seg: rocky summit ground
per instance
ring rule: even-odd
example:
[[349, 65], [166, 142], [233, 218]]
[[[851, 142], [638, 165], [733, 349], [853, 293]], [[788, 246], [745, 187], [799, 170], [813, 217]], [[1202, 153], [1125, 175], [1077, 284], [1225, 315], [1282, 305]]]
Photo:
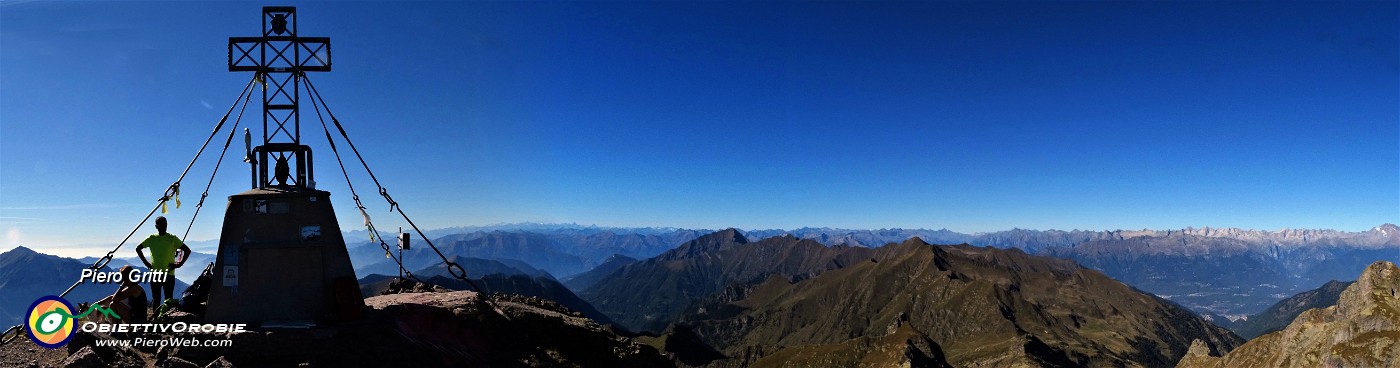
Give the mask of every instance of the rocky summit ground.
[[367, 305], [394, 323], [396, 332], [419, 346], [431, 346], [444, 365], [496, 367], [519, 366], [564, 367], [664, 367], [673, 365], [654, 348], [617, 335], [610, 329], [547, 300], [513, 295], [493, 294], [485, 303], [478, 293], [468, 291], [387, 294], [366, 299]]
[[[638, 367], [667, 367], [673, 364], [654, 348], [640, 344], [554, 303], [543, 299], [500, 294], [485, 295], [468, 291], [450, 291], [417, 287], [417, 291], [366, 298], [367, 314], [363, 321], [298, 329], [267, 329], [233, 334], [193, 336], [206, 339], [225, 338], [232, 340], [232, 347], [130, 348], [97, 347], [94, 340], [120, 338], [104, 334], [78, 333], [68, 345], [56, 350], [42, 349], [23, 337], [0, 348], [0, 367], [278, 367]], [[160, 338], [154, 334], [146, 334], [144, 338]]]

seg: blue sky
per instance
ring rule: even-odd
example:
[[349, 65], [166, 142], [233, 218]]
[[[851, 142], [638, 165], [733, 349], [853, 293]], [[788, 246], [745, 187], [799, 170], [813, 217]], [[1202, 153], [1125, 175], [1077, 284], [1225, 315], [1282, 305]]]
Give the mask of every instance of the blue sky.
[[[310, 75], [397, 201], [422, 225], [429, 228], [529, 221], [635, 226], [793, 228], [801, 226], [943, 228], [967, 232], [1022, 228], [1136, 229], [1196, 226], [1363, 230], [1400, 219], [1400, 4], [1393, 2], [1153, 2], [915, 2], [295, 3], [303, 36], [331, 36], [335, 71]], [[0, 231], [0, 247], [75, 249], [118, 241], [172, 181], [252, 75], [225, 71], [226, 37], [257, 35], [261, 2], [135, 3], [9, 2], [0, 4]], [[247, 188], [247, 170], [237, 144], [222, 168], [190, 239], [216, 239], [226, 196]], [[302, 138], [317, 150], [319, 187], [331, 191], [345, 231], [360, 226], [311, 110], [306, 110]], [[184, 183], [183, 208], [171, 211], [172, 227], [184, 229], [216, 155], [207, 155]], [[398, 227], [362, 172], [351, 174], [382, 230]], [[242, 126], [260, 125], [253, 110]]]

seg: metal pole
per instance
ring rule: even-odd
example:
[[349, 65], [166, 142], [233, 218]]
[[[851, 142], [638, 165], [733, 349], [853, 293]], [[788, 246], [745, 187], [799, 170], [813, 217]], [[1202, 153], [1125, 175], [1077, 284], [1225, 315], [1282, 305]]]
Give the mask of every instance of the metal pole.
[[[399, 263], [398, 261], [399, 269], [399, 279], [403, 279], [405, 269], [403, 265], [403, 258], [402, 253], [403, 249], [403, 245], [399, 243], [398, 247], [399, 257]], [[399, 233], [402, 234], [402, 227], [399, 227]]]

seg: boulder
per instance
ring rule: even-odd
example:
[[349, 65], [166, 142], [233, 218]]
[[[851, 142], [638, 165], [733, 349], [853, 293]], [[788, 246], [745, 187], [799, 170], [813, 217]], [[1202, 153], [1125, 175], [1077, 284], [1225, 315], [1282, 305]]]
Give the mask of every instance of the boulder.
[[71, 354], [62, 363], [64, 367], [73, 368], [104, 368], [108, 366], [91, 347], [84, 347]]
[[235, 365], [233, 364], [224, 357], [221, 356], [216, 359], [204, 367], [207, 368], [235, 368]]

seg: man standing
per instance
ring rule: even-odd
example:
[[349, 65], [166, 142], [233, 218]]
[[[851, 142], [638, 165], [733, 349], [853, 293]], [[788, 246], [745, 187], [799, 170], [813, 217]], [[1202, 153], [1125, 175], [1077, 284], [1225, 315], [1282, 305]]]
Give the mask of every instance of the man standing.
[[[175, 278], [174, 269], [183, 265], [184, 259], [175, 260], [177, 250], [183, 252], [185, 258], [189, 257], [190, 249], [179, 238], [167, 232], [167, 220], [164, 216], [160, 216], [155, 219], [155, 226], [158, 232], [150, 236], [141, 242], [136, 249], [138, 255], [147, 268], [153, 271], [164, 271], [167, 275], [164, 282], [151, 281], [152, 304], [161, 305], [164, 300], [162, 296], [173, 299], [174, 295]], [[150, 248], [151, 256], [150, 260], [140, 251], [145, 248]]]

